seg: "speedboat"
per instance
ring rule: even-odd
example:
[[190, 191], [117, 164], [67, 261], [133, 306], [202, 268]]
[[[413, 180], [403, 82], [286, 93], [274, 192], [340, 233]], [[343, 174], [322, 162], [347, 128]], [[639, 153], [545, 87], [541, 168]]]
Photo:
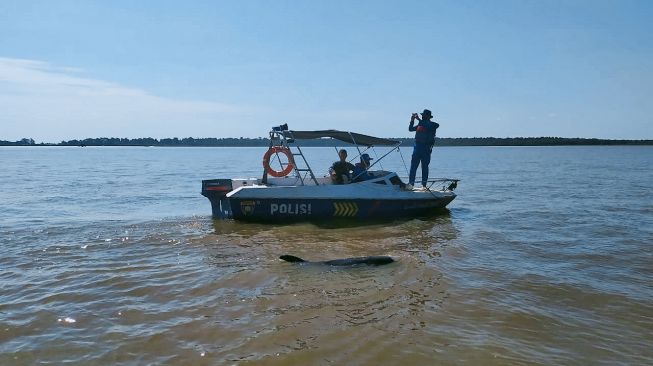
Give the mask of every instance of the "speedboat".
[[[232, 178], [203, 180], [201, 193], [211, 201], [213, 218], [247, 221], [279, 222], [328, 220], [342, 218], [361, 219], [376, 219], [406, 217], [421, 215], [446, 207], [456, 196], [455, 192], [459, 179], [437, 178], [429, 180], [427, 186], [416, 189], [404, 183], [396, 172], [372, 169], [384, 158], [392, 152], [402, 153], [399, 149], [400, 141], [370, 136], [352, 132], [335, 130], [301, 131], [288, 130], [287, 124], [271, 128], [269, 148], [263, 157], [263, 178], [236, 179]], [[350, 182], [336, 185], [330, 176], [319, 177], [314, 174], [299, 144], [300, 140], [321, 139], [327, 138], [354, 145], [358, 153], [353, 160], [374, 147], [390, 147], [388, 151], [365, 170], [365, 181], [353, 175]], [[273, 163], [281, 169], [272, 168]]]

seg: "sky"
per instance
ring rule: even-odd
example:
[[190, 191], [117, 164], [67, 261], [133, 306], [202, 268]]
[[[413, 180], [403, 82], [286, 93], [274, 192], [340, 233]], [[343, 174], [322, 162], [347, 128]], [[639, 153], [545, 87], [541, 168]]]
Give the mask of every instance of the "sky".
[[184, 1], [146, 0], [78, 1], [0, 0], [0, 141], [33, 138], [39, 143], [91, 137], [265, 137], [271, 126], [287, 123], [294, 130], [340, 129], [384, 137], [411, 137], [407, 128], [411, 113], [428, 108], [434, 112], [439, 137], [536, 137], [543, 136], [653, 140], [653, 0], [538, 1], [342, 1], [338, 0], [286, 1]]

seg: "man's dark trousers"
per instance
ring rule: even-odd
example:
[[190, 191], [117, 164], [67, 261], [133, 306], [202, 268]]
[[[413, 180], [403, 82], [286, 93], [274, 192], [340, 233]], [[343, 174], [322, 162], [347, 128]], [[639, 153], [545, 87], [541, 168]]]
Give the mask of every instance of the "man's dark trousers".
[[422, 168], [422, 183], [425, 187], [428, 179], [429, 171], [429, 167], [431, 156], [431, 147], [427, 145], [423, 144], [415, 144], [411, 160], [411, 165], [409, 177], [409, 183], [413, 186], [415, 181], [417, 168], [420, 163]]

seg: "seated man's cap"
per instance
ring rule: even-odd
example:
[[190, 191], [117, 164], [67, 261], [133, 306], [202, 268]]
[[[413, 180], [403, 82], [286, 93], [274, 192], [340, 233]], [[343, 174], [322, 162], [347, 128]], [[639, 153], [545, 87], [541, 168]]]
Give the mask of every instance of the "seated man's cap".
[[369, 156], [370, 155], [366, 154], [367, 153], [361, 155], [361, 160], [364, 160], [369, 161], [374, 159]]

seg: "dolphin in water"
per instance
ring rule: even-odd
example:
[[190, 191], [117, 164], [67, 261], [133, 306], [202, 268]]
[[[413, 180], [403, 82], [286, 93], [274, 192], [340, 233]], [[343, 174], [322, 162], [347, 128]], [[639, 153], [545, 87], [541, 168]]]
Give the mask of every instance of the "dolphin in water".
[[394, 258], [387, 256], [376, 256], [356, 257], [332, 260], [325, 261], [311, 262], [295, 256], [289, 255], [283, 255], [279, 258], [287, 262], [300, 263], [304, 263], [321, 264], [333, 266], [346, 266], [363, 264], [368, 265], [372, 265], [376, 266], [388, 264], [394, 262]]

